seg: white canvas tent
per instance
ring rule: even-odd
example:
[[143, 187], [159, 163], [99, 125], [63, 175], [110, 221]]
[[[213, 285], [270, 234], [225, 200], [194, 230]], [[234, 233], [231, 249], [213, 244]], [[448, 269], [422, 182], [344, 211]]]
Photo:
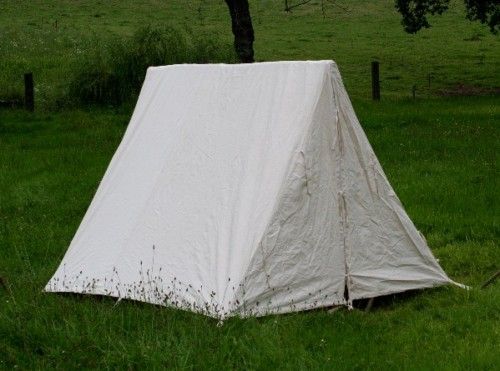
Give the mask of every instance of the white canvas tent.
[[179, 65], [149, 68], [138, 102], [125, 135], [61, 264], [44, 290], [52, 292], [69, 292], [104, 295], [172, 306], [204, 313], [220, 319], [234, 315], [244, 316], [295, 311], [335, 305], [349, 305], [353, 300], [452, 283], [438, 264], [422, 236], [412, 223], [390, 185], [355, 115], [335, 63], [331, 61], [281, 62], [238, 65]]

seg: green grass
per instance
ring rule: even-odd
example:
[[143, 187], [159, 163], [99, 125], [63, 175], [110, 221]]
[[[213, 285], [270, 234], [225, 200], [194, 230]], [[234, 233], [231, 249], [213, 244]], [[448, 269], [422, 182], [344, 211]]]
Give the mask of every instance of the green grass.
[[[490, 34], [487, 27], [466, 20], [462, 0], [452, 0], [452, 6], [447, 15], [432, 17], [433, 27], [414, 35], [409, 35], [404, 32], [392, 0], [336, 0], [345, 10], [336, 6], [328, 6], [324, 17], [317, 0], [290, 13], [283, 12], [283, 1], [273, 0], [252, 0], [251, 4], [256, 38], [255, 48], [257, 60], [334, 59], [338, 63], [351, 96], [364, 99], [370, 96], [370, 63], [374, 58], [381, 62], [382, 96], [387, 97], [410, 97], [413, 85], [417, 86], [417, 95], [424, 97], [434, 95], [440, 90], [461, 84], [486, 88], [500, 88], [500, 37]], [[117, 1], [89, 0], [76, 2], [68, 0], [2, 0], [0, 4], [0, 97], [22, 95], [22, 74], [28, 70], [34, 72], [39, 106], [53, 108], [64, 103], [70, 77], [81, 67], [81, 59], [87, 50], [95, 47], [95, 40], [130, 37], [138, 28], [147, 24], [171, 25], [190, 28], [194, 33], [214, 36], [224, 42], [232, 42], [228, 11], [222, 0], [187, 1], [183, 0], [127, 0]], [[431, 88], [428, 87], [428, 74], [432, 74]]]
[[[17, 366], [26, 369], [122, 368], [303, 369], [495, 369], [500, 363], [500, 286], [498, 282], [481, 291], [478, 285], [499, 268], [498, 169], [500, 107], [498, 96], [438, 98], [438, 90], [460, 84], [490, 88], [500, 87], [500, 41], [482, 26], [465, 21], [459, 0], [446, 16], [433, 18], [434, 27], [414, 36], [404, 34], [391, 1], [339, 0], [339, 4], [348, 5], [349, 11], [329, 7], [324, 20], [319, 5], [305, 6], [289, 14], [281, 12], [281, 1], [251, 1], [256, 33], [256, 57], [260, 60], [295, 59], [336, 59], [361, 122], [391, 182], [417, 227], [425, 234], [431, 248], [448, 274], [455, 280], [473, 286], [470, 292], [452, 286], [382, 299], [371, 312], [340, 310], [334, 313], [317, 311], [253, 319], [230, 319], [220, 328], [214, 320], [195, 314], [127, 301], [116, 304], [113, 299], [49, 294], [41, 291], [61, 260], [79, 224], [130, 118], [130, 106], [117, 109], [53, 110], [66, 95], [69, 79], [79, 69], [78, 60], [94, 40], [129, 37], [144, 23], [170, 23], [231, 41], [229, 17], [222, 1], [143, 0], [101, 1], [23, 1], [5, 0], [0, 3], [0, 99], [22, 94], [22, 72], [33, 70], [37, 89], [37, 113], [0, 109], [0, 276], [7, 281], [8, 290], [0, 284], [0, 369]], [[375, 57], [381, 61], [382, 103], [370, 102], [369, 62]], [[418, 85], [417, 100], [408, 100], [413, 84]], [[434, 73], [431, 89], [427, 87], [427, 73]]]
[[31, 114], [18, 111], [2, 111], [0, 118], [0, 263], [1, 275], [8, 278], [12, 294], [0, 288], [0, 367], [46, 368], [60, 367], [138, 368], [142, 366], [186, 368], [243, 368], [436, 369], [492, 369], [499, 363], [498, 342], [500, 331], [500, 286], [495, 284], [484, 290], [477, 288], [497, 267], [500, 260], [498, 214], [495, 202], [499, 197], [496, 169], [500, 108], [495, 98], [480, 97], [380, 103], [355, 101], [359, 117], [391, 181], [418, 228], [426, 234], [430, 245], [444, 268], [453, 279], [475, 287], [470, 293], [453, 286], [387, 299], [371, 312], [341, 310], [334, 313], [318, 311], [254, 319], [231, 319], [219, 328], [214, 320], [198, 315], [126, 301], [116, 306], [113, 299], [46, 294], [40, 291], [59, 263], [90, 201], [111, 156], [119, 142], [128, 120], [127, 112], [105, 110]]

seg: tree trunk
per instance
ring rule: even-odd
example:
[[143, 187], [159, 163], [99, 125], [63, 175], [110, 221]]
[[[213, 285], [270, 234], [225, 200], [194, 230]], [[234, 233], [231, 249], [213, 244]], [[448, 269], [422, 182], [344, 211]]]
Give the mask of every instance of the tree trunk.
[[229, 9], [232, 25], [232, 30], [234, 37], [234, 44], [236, 52], [241, 63], [250, 63], [254, 62], [254, 53], [253, 49], [254, 33], [249, 7], [248, 0], [225, 0], [226, 3]]

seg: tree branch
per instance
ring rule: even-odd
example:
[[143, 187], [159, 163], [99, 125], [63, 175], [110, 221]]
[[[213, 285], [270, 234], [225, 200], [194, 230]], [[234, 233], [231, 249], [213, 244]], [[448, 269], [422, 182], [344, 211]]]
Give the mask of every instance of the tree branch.
[[287, 12], [291, 12], [292, 9], [306, 4], [310, 2], [312, 0], [304, 0], [298, 3], [291, 5], [288, 4], [288, 0], [285, 0], [285, 9], [283, 9]]

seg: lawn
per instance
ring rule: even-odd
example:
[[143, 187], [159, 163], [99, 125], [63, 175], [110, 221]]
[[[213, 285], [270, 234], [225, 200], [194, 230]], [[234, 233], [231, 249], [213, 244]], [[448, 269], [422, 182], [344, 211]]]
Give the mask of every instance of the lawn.
[[492, 369], [498, 362], [500, 288], [497, 284], [481, 291], [478, 285], [499, 266], [497, 210], [498, 188], [495, 169], [498, 150], [498, 124], [500, 109], [495, 98], [481, 97], [381, 103], [355, 102], [361, 121], [391, 181], [417, 226], [426, 234], [431, 247], [445, 269], [453, 279], [474, 286], [469, 292], [452, 286], [384, 300], [370, 313], [343, 310], [333, 313], [320, 311], [255, 319], [231, 319], [220, 329], [214, 320], [188, 313], [124, 301], [116, 306], [113, 300], [41, 293], [41, 289], [57, 266], [85, 211], [109, 160], [126, 126], [129, 114], [107, 110], [73, 111], [34, 114], [3, 111], [0, 123], [0, 201], [0, 274], [8, 280], [11, 293], [1, 288], [0, 325], [0, 366], [55, 367], [66, 368], [77, 365], [88, 367], [162, 366], [203, 368], [269, 368], [279, 366], [286, 368], [407, 368]]
[[[498, 210], [499, 191], [498, 172], [500, 105], [498, 96], [454, 97], [442, 96], [442, 89], [455, 89], [457, 83], [489, 90], [500, 87], [500, 52], [498, 36], [489, 35], [487, 29], [464, 20], [460, 7], [435, 20], [435, 27], [414, 36], [404, 35], [390, 1], [338, 1], [349, 6], [350, 12], [328, 8], [325, 20], [318, 6], [301, 7], [291, 14], [280, 12], [279, 2], [252, 1], [257, 39], [256, 55], [259, 60], [336, 58], [360, 120], [392, 184], [411, 217], [452, 279], [473, 286], [472, 290], [445, 287], [378, 299], [372, 311], [342, 309], [333, 313], [323, 310], [254, 319], [230, 319], [220, 328], [213, 319], [176, 310], [106, 298], [46, 294], [41, 291], [59, 263], [124, 132], [130, 116], [130, 107], [54, 109], [54, 101], [61, 98], [78, 58], [78, 51], [94, 38], [127, 37], [144, 21], [159, 22], [165, 20], [230, 39], [228, 17], [221, 1], [190, 2], [180, 1], [6, 1], [0, 2], [0, 34], [5, 41], [0, 46], [0, 96], [17, 95], [22, 89], [16, 78], [28, 68], [36, 73], [38, 108], [34, 115], [20, 110], [0, 110], [0, 278], [0, 368], [45, 369], [103, 368], [286, 369], [496, 369], [500, 363], [500, 283], [495, 283], [484, 289], [478, 288], [500, 265]], [[369, 101], [369, 61], [379, 58], [382, 70], [382, 102]], [[418, 85], [417, 100], [408, 99], [413, 84]], [[426, 84], [429, 72], [434, 73], [430, 90]]]

